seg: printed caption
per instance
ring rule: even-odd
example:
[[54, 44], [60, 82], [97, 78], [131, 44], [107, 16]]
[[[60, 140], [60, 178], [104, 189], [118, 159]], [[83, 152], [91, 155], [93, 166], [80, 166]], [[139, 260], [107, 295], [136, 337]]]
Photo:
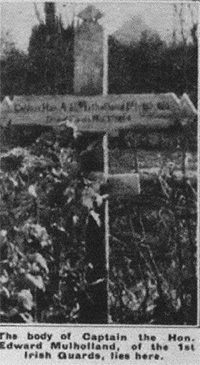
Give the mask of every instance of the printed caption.
[[7, 351], [7, 357], [13, 350], [21, 355], [28, 363], [32, 360], [40, 359], [45, 360], [51, 359], [59, 361], [66, 360], [94, 360], [98, 362], [105, 361], [112, 362], [134, 360], [140, 362], [146, 361], [165, 360], [169, 352], [175, 350], [177, 355], [181, 353], [193, 353], [196, 351], [195, 338], [189, 335], [181, 335], [173, 331], [169, 332], [160, 340], [158, 335], [154, 335], [150, 334], [146, 331], [139, 333], [133, 338], [120, 332], [111, 333], [104, 331], [95, 333], [95, 331], [85, 329], [74, 336], [73, 331], [63, 331], [59, 334], [48, 331], [38, 332], [35, 330], [26, 331], [25, 336], [10, 331], [0, 332], [0, 355], [3, 351]]

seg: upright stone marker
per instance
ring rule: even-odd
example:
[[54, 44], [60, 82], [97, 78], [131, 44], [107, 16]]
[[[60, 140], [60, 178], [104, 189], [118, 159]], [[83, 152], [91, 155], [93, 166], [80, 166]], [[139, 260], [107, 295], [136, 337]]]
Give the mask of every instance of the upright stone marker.
[[103, 30], [102, 26], [97, 21], [102, 17], [102, 13], [93, 6], [89, 6], [81, 12], [78, 16], [81, 21], [81, 25], [78, 26], [75, 36], [74, 49], [75, 68], [74, 69], [74, 93], [77, 95], [95, 95], [102, 94], [103, 61]]

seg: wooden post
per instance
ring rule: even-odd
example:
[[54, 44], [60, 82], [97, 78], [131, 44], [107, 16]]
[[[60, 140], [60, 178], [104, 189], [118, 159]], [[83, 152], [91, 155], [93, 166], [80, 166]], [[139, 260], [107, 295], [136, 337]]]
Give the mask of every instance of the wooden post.
[[103, 96], [107, 96], [108, 94], [108, 35], [106, 30], [104, 27], [104, 31], [103, 48]]
[[134, 153], [135, 167], [135, 172], [137, 173], [139, 172], [138, 167], [138, 163], [137, 148], [137, 137], [135, 133], [134, 138]]
[[[109, 203], [106, 199], [105, 206], [104, 224], [105, 230], [105, 259], [106, 279], [106, 285], [107, 303], [107, 321], [109, 324]], [[108, 157], [108, 134], [106, 133], [103, 138], [103, 145], [104, 165], [104, 175], [106, 181], [108, 177], [109, 168]]]
[[[104, 228], [105, 226], [105, 255], [106, 277], [106, 284], [107, 304], [107, 323], [109, 323], [109, 205], [108, 200], [106, 200], [105, 205]], [[103, 95], [105, 98], [108, 94], [108, 35], [106, 30], [104, 27], [104, 34], [103, 55]], [[109, 172], [109, 168], [108, 147], [108, 133], [106, 133], [103, 138], [103, 145], [104, 167], [104, 174], [105, 180], [107, 180]]]

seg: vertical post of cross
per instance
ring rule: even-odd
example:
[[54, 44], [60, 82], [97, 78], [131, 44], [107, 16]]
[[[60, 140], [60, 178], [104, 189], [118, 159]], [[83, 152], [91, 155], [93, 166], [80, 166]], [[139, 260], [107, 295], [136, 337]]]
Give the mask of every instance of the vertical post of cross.
[[[106, 285], [107, 305], [107, 323], [109, 323], [109, 205], [108, 200], [106, 200], [105, 205], [104, 228], [105, 226], [105, 254], [106, 276]], [[104, 33], [103, 54], [103, 95], [105, 98], [108, 94], [108, 35], [105, 26], [104, 27]], [[103, 145], [104, 167], [104, 174], [105, 180], [107, 180], [109, 171], [109, 166], [108, 145], [108, 133], [105, 133], [104, 137], [103, 138]]]
[[104, 30], [103, 35], [104, 39], [103, 40], [103, 96], [107, 96], [108, 94], [108, 34], [106, 29], [104, 25]]
[[[107, 323], [109, 323], [109, 203], [107, 199], [105, 202], [104, 225], [105, 229], [105, 259], [106, 279], [106, 286], [107, 304]], [[108, 177], [108, 134], [106, 133], [103, 138], [103, 144], [104, 164], [104, 175], [106, 181]]]

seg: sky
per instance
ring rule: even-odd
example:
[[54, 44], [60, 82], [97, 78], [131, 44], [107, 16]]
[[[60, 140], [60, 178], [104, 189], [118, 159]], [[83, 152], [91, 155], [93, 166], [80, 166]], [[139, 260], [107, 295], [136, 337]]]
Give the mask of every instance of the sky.
[[[102, 19], [102, 23], [106, 28], [109, 35], [119, 28], [122, 24], [133, 16], [138, 15], [142, 16], [146, 23], [153, 29], [160, 33], [161, 37], [169, 40], [171, 36], [174, 24], [178, 27], [178, 22], [173, 15], [173, 6], [174, 2], [168, 1], [155, 1], [151, 2], [143, 1], [131, 1], [127, 2], [122, 0], [120, 1], [91, 1], [98, 9], [104, 13], [104, 17]], [[32, 27], [38, 23], [35, 13], [33, 1], [1, 1], [1, 30], [2, 34], [9, 32], [17, 47], [26, 52], [27, 50]], [[74, 14], [77, 14], [88, 5], [88, 1], [74, 1], [70, 3], [69, 1], [63, 2], [56, 1], [57, 14], [61, 14], [65, 25], [69, 24]], [[184, 11], [184, 20], [186, 27], [191, 21], [191, 13], [188, 8], [188, 4], [185, 4]], [[42, 18], [44, 19], [44, 3], [41, 1], [36, 1], [39, 12]], [[197, 3], [191, 2], [190, 6], [192, 10], [194, 18], [197, 18]]]

